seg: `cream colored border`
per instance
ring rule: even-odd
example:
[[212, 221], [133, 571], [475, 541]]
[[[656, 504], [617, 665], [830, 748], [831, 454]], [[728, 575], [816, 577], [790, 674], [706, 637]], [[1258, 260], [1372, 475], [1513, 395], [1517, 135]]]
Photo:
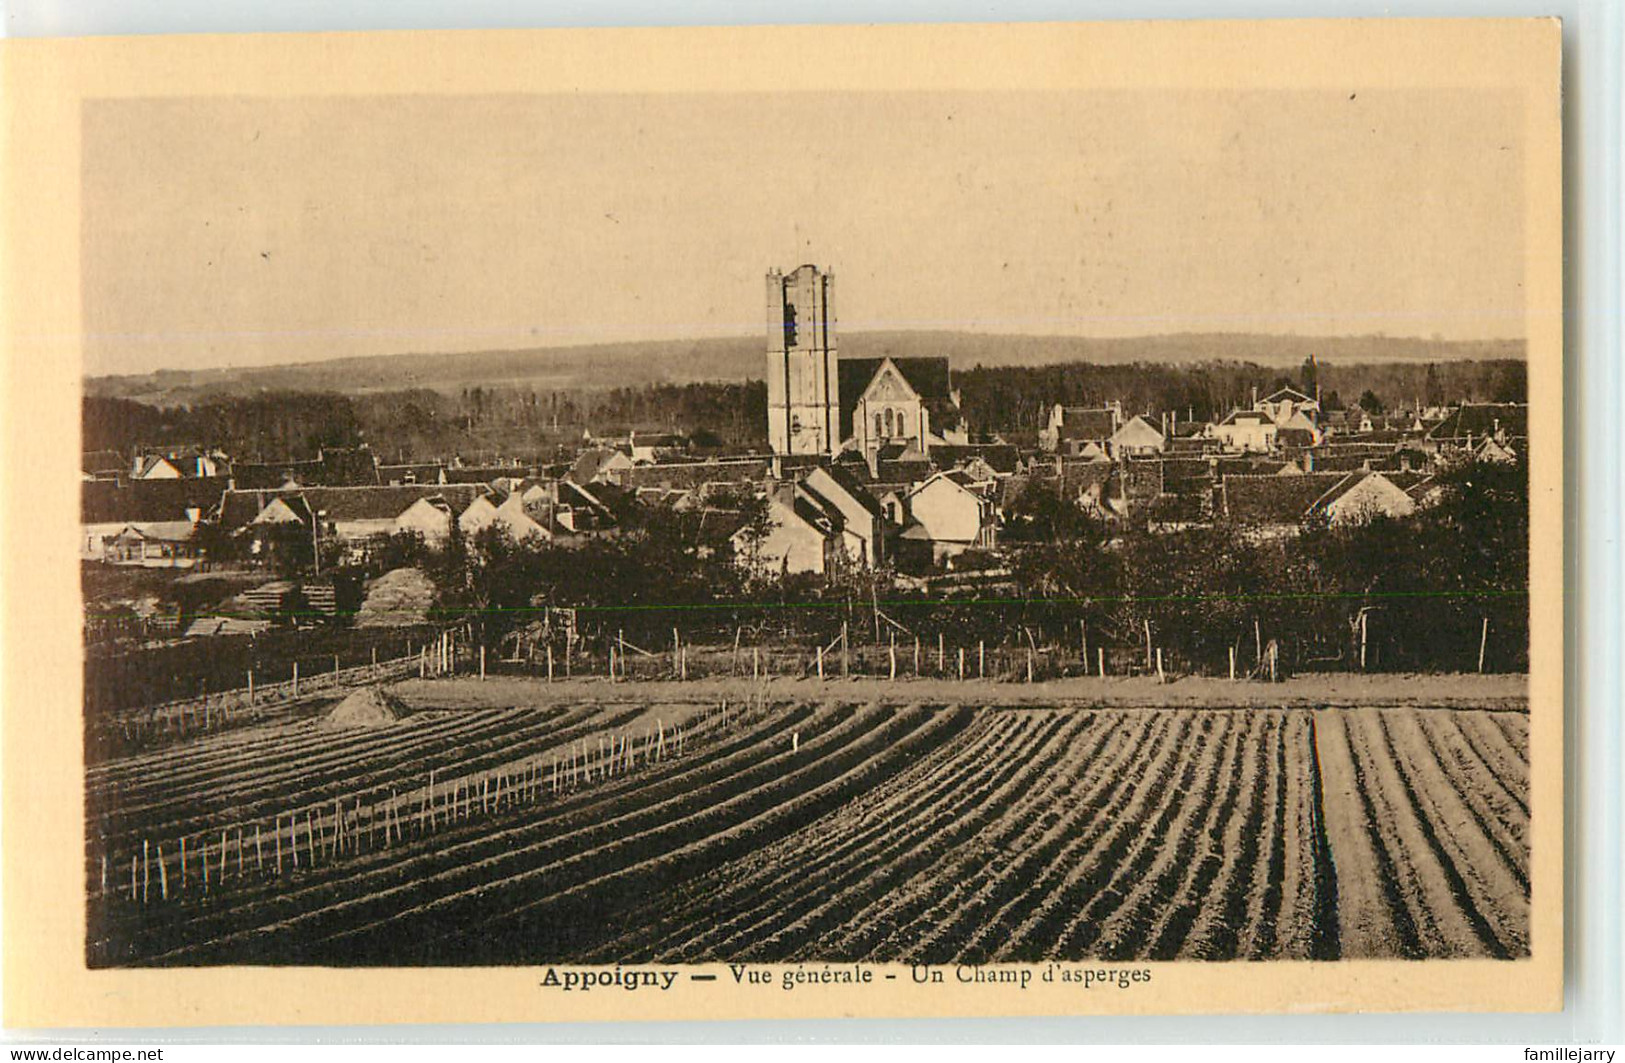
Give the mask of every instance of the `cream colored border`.
[[[4, 42], [3, 282], [5, 354], [3, 601], [4, 1017], [7, 1025], [57, 1027], [783, 1017], [1425, 1009], [1544, 1010], [1560, 1006], [1562, 959], [1562, 307], [1559, 25], [1555, 20], [1363, 20], [1357, 21], [587, 30], [522, 32], [168, 37]], [[907, 977], [858, 990], [729, 990], [727, 980], [662, 992], [544, 993], [538, 969], [349, 971], [229, 969], [89, 972], [83, 967], [82, 806], [79, 711], [80, 621], [72, 527], [77, 524], [80, 100], [138, 96], [916, 89], [1275, 88], [1347, 87], [1519, 88], [1526, 98], [1526, 278], [1533, 473], [1532, 646], [1533, 957], [1527, 961], [1157, 964], [1152, 984], [1131, 990], [913, 988]], [[792, 46], [797, 62], [791, 79], [777, 60]]]

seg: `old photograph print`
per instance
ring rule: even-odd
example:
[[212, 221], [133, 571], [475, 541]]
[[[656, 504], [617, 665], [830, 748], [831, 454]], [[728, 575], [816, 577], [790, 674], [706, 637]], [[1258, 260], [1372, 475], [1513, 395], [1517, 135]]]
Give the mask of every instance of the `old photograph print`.
[[409, 966], [837, 961], [924, 963], [1519, 958], [1530, 956], [1531, 858], [1529, 467], [1524, 115], [1517, 92], [1351, 86], [1329, 89], [159, 97], [86, 101], [82, 111], [84, 745], [86, 961], [92, 968], [235, 965]]

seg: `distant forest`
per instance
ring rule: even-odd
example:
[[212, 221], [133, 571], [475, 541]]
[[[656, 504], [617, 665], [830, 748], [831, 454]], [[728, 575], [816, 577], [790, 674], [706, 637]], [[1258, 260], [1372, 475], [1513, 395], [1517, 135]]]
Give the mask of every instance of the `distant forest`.
[[1053, 404], [1097, 406], [1120, 400], [1126, 414], [1173, 411], [1181, 418], [1205, 422], [1251, 404], [1255, 387], [1259, 398], [1286, 385], [1313, 395], [1318, 384], [1326, 409], [1361, 405], [1374, 411], [1402, 406], [1434, 406], [1461, 401], [1526, 401], [1527, 366], [1522, 360], [1504, 359], [1459, 362], [1334, 365], [1307, 361], [1292, 371], [1245, 362], [1214, 362], [1189, 365], [1143, 364], [1065, 364], [1035, 367], [980, 367], [953, 373], [954, 385], [961, 390], [963, 411], [973, 432], [1024, 433], [1044, 427]]
[[[763, 373], [763, 340], [754, 335], [457, 353], [424, 353], [342, 358], [286, 365], [180, 370], [87, 378], [86, 394], [131, 399], [161, 406], [184, 405], [226, 397], [291, 391], [354, 394], [422, 389], [455, 396], [472, 387], [565, 392], [602, 390], [606, 380], [623, 387], [750, 380]], [[956, 371], [1084, 364], [1101, 367], [1138, 365], [1187, 366], [1239, 363], [1292, 372], [1312, 353], [1321, 362], [1345, 366], [1515, 360], [1525, 357], [1525, 343], [1515, 340], [1452, 340], [1374, 335], [1321, 337], [1239, 333], [1187, 333], [1115, 338], [994, 334], [957, 331], [879, 331], [842, 332], [837, 343], [842, 357], [947, 357]]]
[[344, 395], [334, 392], [282, 391], [161, 406], [126, 399], [86, 396], [83, 400], [83, 449], [129, 452], [136, 448], [188, 445], [219, 447], [236, 460], [269, 462], [313, 458], [321, 447], [369, 445], [384, 463], [459, 458], [469, 465], [499, 458], [541, 463], [571, 456], [588, 429], [596, 436], [625, 435], [629, 430], [690, 435], [699, 449], [748, 448], [765, 442], [766, 388], [760, 381], [726, 384], [650, 385], [590, 391], [542, 391], [521, 387], [471, 387], [458, 394], [422, 389]]
[[[269, 390], [250, 395], [204, 397], [171, 404], [92, 394], [83, 399], [83, 446], [86, 451], [189, 445], [219, 447], [239, 461], [273, 461], [312, 458], [320, 447], [369, 444], [383, 462], [459, 458], [470, 464], [500, 458], [540, 463], [567, 457], [589, 429], [596, 436], [624, 435], [628, 431], [684, 434], [699, 451], [765, 448], [766, 384], [749, 380], [723, 383], [652, 383], [609, 388], [541, 389], [523, 384], [342, 393], [336, 390]], [[952, 375], [973, 434], [1024, 436], [1044, 426], [1051, 405], [1123, 402], [1125, 412], [1172, 411], [1203, 421], [1286, 384], [1312, 392], [1318, 383], [1326, 406], [1359, 404], [1369, 409], [1463, 401], [1525, 401], [1526, 365], [1519, 359], [1428, 363], [1303, 364], [1292, 370], [1233, 360], [1187, 364], [1070, 364], [968, 368]]]

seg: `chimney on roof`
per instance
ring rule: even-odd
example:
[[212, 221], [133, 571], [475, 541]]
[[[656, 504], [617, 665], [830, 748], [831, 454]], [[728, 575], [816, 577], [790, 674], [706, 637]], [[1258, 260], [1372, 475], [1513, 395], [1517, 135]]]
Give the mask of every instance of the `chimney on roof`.
[[1258, 389], [1255, 384], [1252, 388], [1252, 402], [1255, 409], [1258, 403]]

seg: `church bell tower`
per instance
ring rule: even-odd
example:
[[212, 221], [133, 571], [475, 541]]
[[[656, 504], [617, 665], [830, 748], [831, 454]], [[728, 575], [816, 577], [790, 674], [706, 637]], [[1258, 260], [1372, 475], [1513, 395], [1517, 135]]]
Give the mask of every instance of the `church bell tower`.
[[805, 264], [787, 275], [771, 269], [766, 278], [768, 437], [774, 454], [835, 454], [839, 447], [839, 406], [833, 274]]

